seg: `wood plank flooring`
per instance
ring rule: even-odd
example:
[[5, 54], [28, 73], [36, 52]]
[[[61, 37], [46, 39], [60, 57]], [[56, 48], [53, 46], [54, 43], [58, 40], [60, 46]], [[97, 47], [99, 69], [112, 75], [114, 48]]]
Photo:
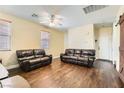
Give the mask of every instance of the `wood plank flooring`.
[[118, 74], [114, 67], [111, 63], [103, 61], [96, 61], [93, 68], [88, 68], [83, 66], [79, 66], [77, 65], [64, 63], [57, 59], [58, 60], [54, 60], [52, 64], [44, 67], [39, 68], [30, 72], [23, 72], [17, 73], [22, 76], [26, 79], [27, 79], [31, 86], [31, 87], [36, 88], [113, 88], [124, 87], [124, 86], [118, 75]]

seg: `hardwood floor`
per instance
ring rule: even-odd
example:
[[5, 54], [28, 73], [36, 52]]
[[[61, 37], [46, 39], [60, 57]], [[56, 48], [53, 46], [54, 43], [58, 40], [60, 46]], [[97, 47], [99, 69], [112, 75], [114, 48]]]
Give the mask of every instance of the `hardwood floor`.
[[77, 65], [64, 63], [59, 60], [54, 60], [54, 62], [50, 65], [34, 70], [30, 72], [24, 73], [26, 72], [21, 72], [18, 74], [22, 76], [26, 79], [27, 79], [31, 86], [35, 88], [113, 88], [124, 87], [124, 86], [122, 82], [119, 78], [118, 74], [114, 67], [111, 63], [103, 61], [96, 61], [93, 68], [88, 68], [83, 66], [79, 66]]

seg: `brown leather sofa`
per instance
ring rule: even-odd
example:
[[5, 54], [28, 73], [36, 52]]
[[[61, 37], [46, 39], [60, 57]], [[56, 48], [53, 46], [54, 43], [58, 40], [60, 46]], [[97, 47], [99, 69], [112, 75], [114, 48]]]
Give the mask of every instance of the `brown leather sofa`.
[[50, 64], [51, 64], [52, 60], [52, 55], [46, 55], [45, 51], [42, 49], [31, 49], [27, 50], [17, 50], [16, 52], [18, 61], [20, 66], [23, 71], [29, 71], [39, 67], [44, 66]]
[[70, 63], [80, 65], [84, 65], [90, 67], [92, 67], [95, 59], [95, 50], [89, 49], [66, 49], [64, 54], [62, 53], [60, 54], [60, 58], [62, 62]]

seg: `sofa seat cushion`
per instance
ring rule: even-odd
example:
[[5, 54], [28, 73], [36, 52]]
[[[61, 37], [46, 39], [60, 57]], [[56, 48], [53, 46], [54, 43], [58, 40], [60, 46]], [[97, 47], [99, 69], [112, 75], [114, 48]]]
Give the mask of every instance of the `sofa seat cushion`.
[[75, 56], [68, 56], [64, 55], [63, 58], [68, 59], [77, 59], [77, 57]]
[[34, 56], [30, 56], [26, 57], [19, 58], [18, 57], [19, 61], [28, 60], [35, 58]]
[[41, 58], [45, 55], [35, 55], [36, 58], [40, 58], [39, 57]]
[[33, 58], [35, 59], [31, 59], [28, 61], [32, 64], [34, 64], [41, 61], [41, 59], [39, 58]]
[[71, 58], [71, 56], [63, 55], [65, 56], [61, 56], [66, 59], [67, 57], [67, 59], [70, 58]]
[[27, 60], [27, 57], [21, 57], [23, 58], [18, 58], [19, 61]]
[[75, 56], [71, 56], [71, 59], [73, 59], [77, 60], [77, 57]]
[[40, 61], [49, 60], [49, 57], [48, 57], [39, 58], [42, 60]]
[[90, 57], [87, 55], [82, 55], [79, 57]]
[[78, 57], [78, 60], [83, 61], [88, 61], [88, 57]]
[[68, 53], [67, 56], [73, 56], [75, 54]]
[[80, 57], [80, 54], [74, 54], [74, 56], [79, 57]]
[[28, 60], [35, 58], [34, 56], [30, 56], [26, 57], [27, 61]]

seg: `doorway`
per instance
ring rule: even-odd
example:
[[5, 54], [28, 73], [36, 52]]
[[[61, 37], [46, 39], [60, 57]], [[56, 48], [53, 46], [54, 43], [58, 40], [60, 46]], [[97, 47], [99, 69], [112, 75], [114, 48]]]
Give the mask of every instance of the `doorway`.
[[94, 32], [95, 32], [95, 43], [96, 55], [97, 59], [110, 60], [112, 60], [112, 25], [111, 27], [109, 26], [97, 26], [97, 27]]

